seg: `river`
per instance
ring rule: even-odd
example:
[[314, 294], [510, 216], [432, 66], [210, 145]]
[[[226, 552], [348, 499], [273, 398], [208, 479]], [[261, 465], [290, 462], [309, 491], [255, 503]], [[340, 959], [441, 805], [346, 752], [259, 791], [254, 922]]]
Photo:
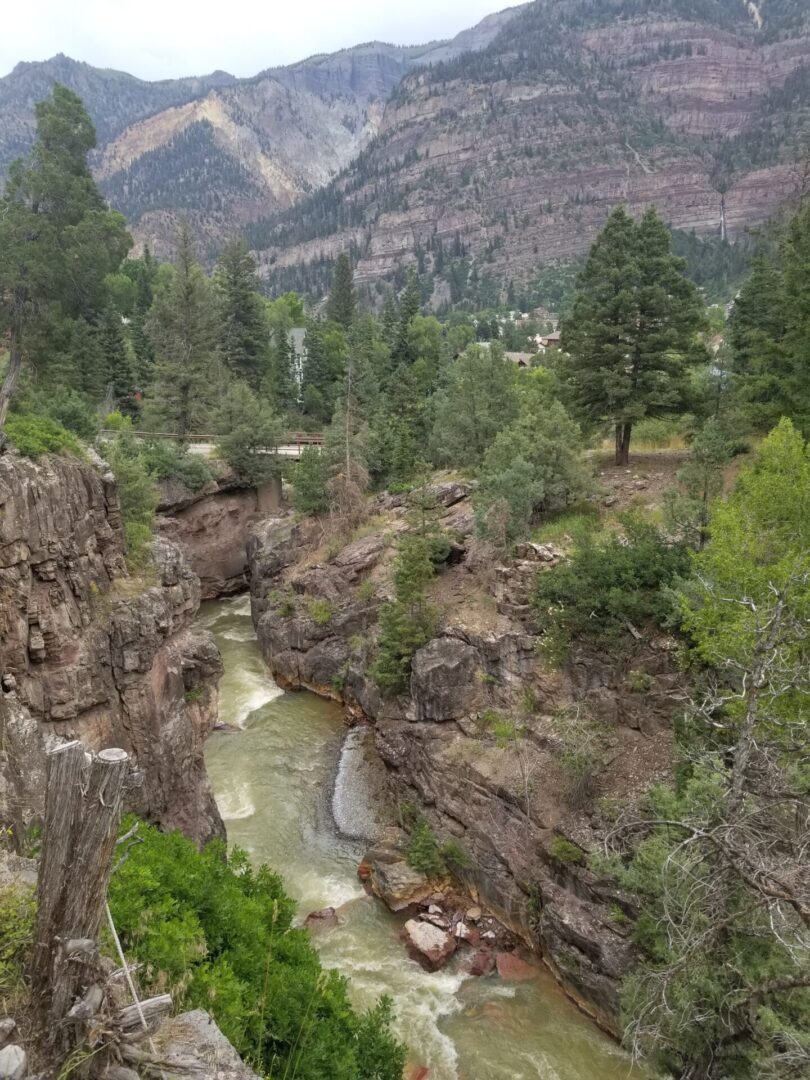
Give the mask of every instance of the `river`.
[[403, 921], [365, 894], [355, 873], [366, 844], [338, 832], [335, 816], [349, 832], [373, 834], [377, 809], [382, 803], [376, 791], [356, 791], [366, 773], [360, 768], [362, 733], [349, 733], [349, 749], [339, 707], [312, 694], [281, 692], [265, 668], [252, 627], [247, 596], [204, 604], [197, 624], [212, 631], [224, 659], [220, 713], [222, 721], [240, 731], [216, 732], [207, 743], [206, 762], [230, 843], [243, 847], [257, 863], [264, 862], [282, 874], [288, 891], [298, 902], [300, 917], [329, 905], [339, 909], [339, 926], [313, 937], [325, 966], [336, 968], [350, 978], [355, 1004], [364, 1008], [386, 993], [395, 1001], [395, 1031], [410, 1047], [413, 1062], [430, 1066], [430, 1080], [626, 1080], [637, 1073], [630, 1068], [627, 1057], [565, 998], [549, 974], [529, 983], [511, 984], [466, 976], [454, 964], [431, 975], [408, 957], [398, 936]]

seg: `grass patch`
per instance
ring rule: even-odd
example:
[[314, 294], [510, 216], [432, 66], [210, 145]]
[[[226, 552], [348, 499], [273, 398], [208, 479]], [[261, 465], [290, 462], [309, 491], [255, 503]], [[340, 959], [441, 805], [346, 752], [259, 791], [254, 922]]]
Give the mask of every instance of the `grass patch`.
[[596, 507], [588, 503], [584, 503], [554, 515], [550, 515], [538, 526], [533, 530], [532, 537], [533, 541], [539, 543], [554, 543], [559, 544], [568, 539], [576, 542], [578, 537], [591, 533], [599, 528], [599, 514]]
[[551, 841], [548, 848], [548, 852], [550, 857], [554, 862], [564, 866], [579, 865], [583, 864], [584, 860], [584, 853], [578, 846], [565, 838], [561, 836], [555, 836]]
[[329, 625], [334, 615], [334, 608], [331, 602], [325, 599], [317, 598], [312, 598], [308, 600], [306, 605], [309, 616], [316, 625], [321, 626]]

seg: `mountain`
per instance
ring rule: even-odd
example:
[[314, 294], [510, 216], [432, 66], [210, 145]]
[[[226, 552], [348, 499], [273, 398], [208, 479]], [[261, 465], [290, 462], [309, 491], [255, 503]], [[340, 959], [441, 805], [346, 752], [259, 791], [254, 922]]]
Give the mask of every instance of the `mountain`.
[[377, 136], [337, 178], [287, 214], [269, 216], [248, 229], [271, 286], [323, 290], [336, 252], [350, 250], [357, 264], [357, 280], [372, 286], [386, 279], [401, 280], [402, 266], [415, 265], [433, 278], [435, 304], [457, 299], [472, 278], [497, 283], [526, 280], [544, 263], [585, 250], [613, 205], [624, 201], [635, 211], [654, 201], [671, 224], [706, 235], [734, 237], [776, 212], [806, 179], [810, 109], [810, 6], [803, 0], [764, 0], [761, 5], [730, 0], [538, 0], [517, 12], [486, 47], [406, 74], [386, 105]]
[[331, 54], [315, 56], [291, 66], [268, 69], [249, 79], [238, 79], [221, 71], [199, 78], [147, 82], [121, 72], [96, 68], [61, 55], [41, 63], [22, 63], [0, 81], [0, 173], [32, 144], [35, 102], [46, 96], [54, 82], [61, 82], [81, 95], [96, 125], [100, 145], [93, 161], [94, 172], [111, 204], [126, 214], [138, 239], [148, 241], [159, 255], [170, 251], [176, 221], [182, 214], [190, 219], [208, 251], [258, 216], [290, 207], [301, 198], [322, 187], [350, 163], [379, 130], [387, 100], [404, 75], [418, 64], [446, 61], [466, 51], [486, 47], [514, 12], [491, 16], [453, 40], [416, 47], [401, 47], [375, 42]]

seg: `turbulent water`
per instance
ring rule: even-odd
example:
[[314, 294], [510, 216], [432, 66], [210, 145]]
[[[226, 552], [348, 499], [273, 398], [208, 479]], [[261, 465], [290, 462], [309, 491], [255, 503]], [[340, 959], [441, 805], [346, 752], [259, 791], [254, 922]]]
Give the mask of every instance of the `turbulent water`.
[[239, 730], [215, 733], [207, 744], [207, 765], [230, 841], [244, 847], [257, 862], [266, 862], [283, 875], [288, 891], [299, 903], [300, 916], [329, 905], [339, 909], [340, 925], [315, 937], [324, 964], [349, 976], [357, 1006], [368, 1006], [384, 993], [395, 999], [397, 1033], [410, 1047], [413, 1062], [430, 1066], [430, 1080], [625, 1080], [633, 1074], [626, 1057], [563, 997], [550, 975], [532, 983], [505, 984], [495, 978], [473, 979], [451, 967], [429, 975], [407, 956], [398, 937], [402, 922], [364, 894], [355, 871], [365, 846], [361, 838], [375, 833], [384, 804], [377, 786], [366, 731], [359, 729], [346, 733], [337, 707], [310, 694], [281, 692], [265, 669], [251, 626], [248, 599], [240, 597], [204, 605], [199, 622], [214, 633], [226, 668], [221, 685], [221, 720]]

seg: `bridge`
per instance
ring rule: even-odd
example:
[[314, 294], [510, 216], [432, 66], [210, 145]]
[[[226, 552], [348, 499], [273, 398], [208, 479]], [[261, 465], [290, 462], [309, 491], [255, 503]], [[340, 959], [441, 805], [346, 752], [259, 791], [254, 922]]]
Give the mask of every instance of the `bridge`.
[[[134, 431], [127, 433], [142, 441], [164, 439], [186, 444], [188, 452], [204, 456], [211, 456], [215, 451], [219, 437], [212, 434], [193, 434], [180, 435], [176, 433], [164, 432]], [[289, 458], [299, 458], [306, 447], [311, 446], [321, 447], [323, 443], [323, 434], [310, 432], [292, 432], [286, 434], [278, 445], [261, 448], [257, 452], [265, 454], [273, 454]], [[103, 439], [116, 437], [120, 432], [113, 429], [102, 429], [99, 436]]]

